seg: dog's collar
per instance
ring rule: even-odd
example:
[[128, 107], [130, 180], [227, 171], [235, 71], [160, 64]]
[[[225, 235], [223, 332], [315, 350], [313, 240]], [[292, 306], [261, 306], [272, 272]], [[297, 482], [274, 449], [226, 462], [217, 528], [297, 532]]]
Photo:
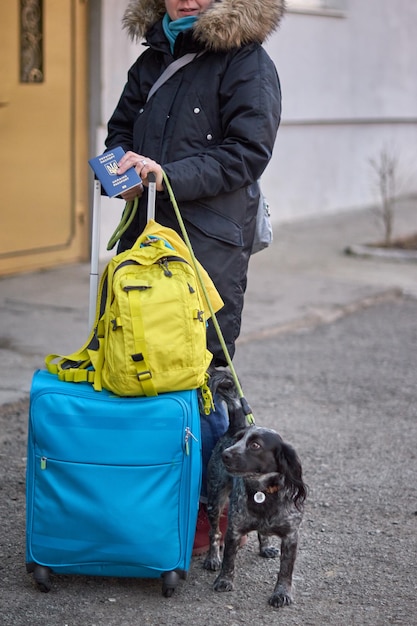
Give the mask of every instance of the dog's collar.
[[267, 487], [262, 491], [258, 491], [255, 493], [253, 498], [256, 503], [260, 504], [264, 502], [266, 498], [266, 494], [272, 494], [276, 493], [280, 490], [280, 486], [278, 485], [272, 485], [268, 487]]

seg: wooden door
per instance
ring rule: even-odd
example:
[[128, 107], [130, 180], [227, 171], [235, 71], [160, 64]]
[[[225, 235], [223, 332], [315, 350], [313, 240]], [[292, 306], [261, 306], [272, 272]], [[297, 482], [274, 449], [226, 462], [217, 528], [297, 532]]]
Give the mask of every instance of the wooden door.
[[32, 270], [84, 259], [87, 253], [87, 193], [88, 165], [87, 161], [86, 2], [81, 0], [8, 0], [4, 3], [0, 25], [0, 275]]

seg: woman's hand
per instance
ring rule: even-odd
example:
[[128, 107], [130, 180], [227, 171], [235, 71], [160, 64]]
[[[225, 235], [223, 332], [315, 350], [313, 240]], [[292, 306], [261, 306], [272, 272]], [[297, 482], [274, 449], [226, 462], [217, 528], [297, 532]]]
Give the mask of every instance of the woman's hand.
[[132, 201], [137, 197], [141, 197], [143, 193], [143, 184], [141, 183], [131, 188], [125, 192], [120, 194], [123, 199], [123, 200], [127, 202]]
[[[163, 178], [161, 165], [149, 158], [143, 155], [140, 155], [131, 151], [128, 151], [119, 162], [118, 174], [121, 175], [130, 168], [134, 167], [136, 171], [141, 178], [144, 186], [148, 186], [149, 182], [147, 177], [150, 172], [154, 172], [156, 179], [156, 187], [157, 191], [163, 191]], [[139, 185], [122, 194], [123, 199], [128, 201], [142, 195], [143, 191], [143, 186]]]

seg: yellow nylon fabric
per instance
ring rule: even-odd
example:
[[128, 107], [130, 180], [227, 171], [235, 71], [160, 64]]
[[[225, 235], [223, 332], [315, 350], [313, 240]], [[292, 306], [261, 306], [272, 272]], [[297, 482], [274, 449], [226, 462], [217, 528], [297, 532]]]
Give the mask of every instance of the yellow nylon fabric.
[[108, 263], [100, 283], [94, 328], [86, 344], [76, 352], [66, 356], [48, 355], [45, 360], [48, 370], [58, 375], [61, 380], [76, 382], [90, 382], [98, 392], [103, 388], [121, 396], [140, 396], [203, 387], [212, 356], [206, 345], [206, 323], [211, 314], [198, 278], [203, 280], [213, 311], [218, 311], [223, 303], [208, 274], [198, 262], [198, 273], [194, 268], [192, 256], [186, 245], [176, 232], [160, 225], [152, 219], [131, 249], [117, 255]]

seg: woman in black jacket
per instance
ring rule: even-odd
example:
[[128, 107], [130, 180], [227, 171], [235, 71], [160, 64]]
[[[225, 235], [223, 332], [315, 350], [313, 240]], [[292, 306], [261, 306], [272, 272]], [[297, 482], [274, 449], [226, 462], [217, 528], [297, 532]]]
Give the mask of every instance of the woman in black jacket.
[[[119, 165], [119, 174], [134, 165], [144, 184], [124, 194], [126, 201], [140, 195], [138, 212], [135, 219], [120, 241], [119, 252], [131, 247], [146, 224], [147, 178], [150, 171], [156, 173], [157, 185], [156, 220], [180, 233], [177, 220], [162, 180], [161, 166], [166, 173], [178, 202], [196, 257], [208, 272], [224, 301], [224, 307], [216, 314], [229, 352], [233, 356], [240, 327], [249, 258], [253, 240], [259, 193], [257, 181], [270, 160], [280, 120], [281, 108], [280, 87], [275, 65], [260, 44], [277, 28], [284, 11], [284, 0], [131, 0], [122, 20], [131, 38], [145, 39], [146, 49], [129, 70], [127, 83], [108, 125], [107, 149], [122, 145], [126, 153]], [[167, 66], [176, 59], [191, 52], [197, 55], [161, 86], [147, 102], [148, 92]], [[213, 354], [213, 365], [220, 366], [226, 362], [214, 328], [208, 324], [208, 348]], [[212, 442], [208, 446], [203, 425], [203, 453], [207, 457], [214, 442], [225, 428], [225, 421], [211, 419]]]

